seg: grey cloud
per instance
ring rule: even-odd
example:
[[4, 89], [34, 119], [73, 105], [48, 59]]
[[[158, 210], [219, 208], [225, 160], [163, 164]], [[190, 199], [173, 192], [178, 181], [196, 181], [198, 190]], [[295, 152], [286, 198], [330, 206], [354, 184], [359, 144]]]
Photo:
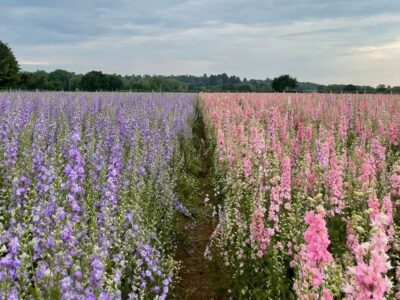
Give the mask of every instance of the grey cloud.
[[[257, 0], [253, 1], [239, 0], [201, 0], [182, 1], [178, 0], [98, 1], [91, 0], [51, 1], [7, 1], [0, 1], [0, 39], [9, 43], [20, 60], [27, 62], [22, 68], [32, 70], [39, 68], [50, 70], [57, 68], [65, 68], [78, 72], [85, 72], [94, 69], [125, 74], [138, 73], [151, 73], [172, 74], [185, 73], [196, 74], [226, 72], [244, 77], [266, 78], [285, 73], [291, 73], [300, 79], [324, 83], [345, 81], [357, 83], [376, 84], [383, 82], [396, 85], [395, 69], [396, 64], [390, 63], [391, 49], [397, 45], [386, 47], [400, 38], [400, 2], [393, 0], [334, 1], [322, 0]], [[377, 47], [371, 50], [367, 47]]]

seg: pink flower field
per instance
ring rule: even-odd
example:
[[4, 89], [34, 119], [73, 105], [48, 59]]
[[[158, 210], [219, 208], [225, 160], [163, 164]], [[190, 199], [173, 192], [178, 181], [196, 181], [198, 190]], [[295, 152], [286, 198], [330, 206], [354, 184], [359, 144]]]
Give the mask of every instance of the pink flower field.
[[212, 260], [220, 260], [224, 270], [230, 275], [237, 299], [400, 299], [399, 235], [400, 207], [400, 148], [399, 143], [400, 99], [399, 95], [301, 94], [243, 94], [205, 93], [200, 96], [208, 136], [215, 148], [213, 167], [217, 204], [214, 212], [218, 217], [218, 223], [208, 246], [207, 257]]

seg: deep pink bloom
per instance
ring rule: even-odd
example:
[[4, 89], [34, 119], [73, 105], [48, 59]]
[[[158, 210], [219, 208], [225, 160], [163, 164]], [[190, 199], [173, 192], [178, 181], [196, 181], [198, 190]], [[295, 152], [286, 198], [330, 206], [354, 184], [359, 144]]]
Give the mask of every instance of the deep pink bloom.
[[289, 157], [285, 156], [282, 161], [282, 168], [281, 183], [280, 190], [281, 194], [281, 198], [290, 201], [291, 197], [291, 162]]
[[[332, 256], [328, 249], [330, 242], [326, 225], [324, 212], [316, 213], [312, 211], [308, 211], [306, 214], [304, 219], [308, 226], [308, 227], [304, 234], [305, 246], [300, 253], [300, 257], [301, 273], [307, 274], [298, 278], [303, 281], [302, 285], [311, 284], [310, 288], [316, 288], [322, 285], [324, 281], [324, 271], [327, 265], [333, 261]], [[297, 295], [301, 298], [302, 295]]]

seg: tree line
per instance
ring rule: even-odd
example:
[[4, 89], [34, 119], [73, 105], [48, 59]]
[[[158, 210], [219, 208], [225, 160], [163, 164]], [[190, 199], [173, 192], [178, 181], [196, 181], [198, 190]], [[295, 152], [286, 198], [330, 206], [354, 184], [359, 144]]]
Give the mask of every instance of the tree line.
[[393, 87], [382, 85], [376, 87], [347, 84], [324, 85], [307, 82], [299, 82], [294, 78], [288, 75], [283, 75], [273, 79], [267, 78], [262, 80], [242, 78], [235, 76], [229, 76], [225, 73], [214, 75], [205, 74], [201, 76], [187, 75], [172, 75], [168, 76], [152, 75], [131, 75], [105, 74], [100, 71], [91, 71], [85, 74], [79, 74], [60, 69], [50, 72], [39, 70], [34, 72], [20, 71], [18, 63], [12, 51], [7, 44], [0, 41], [0, 89], [40, 90], [59, 91], [125, 91], [148, 92], [152, 91], [169, 92], [268, 92], [276, 91], [299, 92], [366, 93], [400, 93], [400, 86]]

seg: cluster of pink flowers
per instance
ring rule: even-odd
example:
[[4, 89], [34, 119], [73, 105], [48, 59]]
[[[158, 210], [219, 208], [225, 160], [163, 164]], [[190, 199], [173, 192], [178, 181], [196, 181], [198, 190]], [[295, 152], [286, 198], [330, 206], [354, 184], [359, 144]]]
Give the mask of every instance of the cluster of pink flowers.
[[315, 276], [313, 280], [313, 287], [317, 286], [321, 284], [323, 276], [321, 271], [328, 263], [332, 262], [332, 256], [328, 249], [330, 242], [326, 225], [325, 217], [325, 213], [322, 211], [318, 213], [314, 213], [313, 211], [306, 212], [305, 219], [304, 219], [308, 227], [304, 234], [304, 238], [306, 243], [306, 247], [301, 253], [302, 258], [307, 264], [311, 268], [316, 270], [312, 272]]
[[393, 171], [393, 172], [390, 178], [391, 192], [392, 197], [398, 200], [394, 203], [398, 206], [400, 206], [400, 165], [395, 165]]
[[389, 140], [391, 144], [397, 146], [398, 144], [398, 127], [397, 123], [390, 123], [389, 126], [390, 133]]
[[374, 138], [371, 142], [371, 146], [373, 154], [376, 155], [377, 159], [381, 161], [385, 161], [385, 156], [386, 158], [385, 151], [385, 147], [383, 147], [378, 139]]
[[279, 192], [280, 188], [279, 186], [274, 186], [271, 188], [270, 203], [270, 204], [268, 212], [268, 220], [273, 223], [272, 227], [273, 227], [275, 231], [278, 231], [279, 225], [279, 213], [282, 201], [281, 197]]
[[368, 185], [372, 184], [375, 179], [376, 175], [376, 169], [375, 160], [373, 156], [371, 155], [365, 155], [365, 156], [362, 163], [361, 170], [361, 174], [359, 178], [360, 182], [363, 184], [368, 184]]
[[281, 185], [280, 187], [281, 199], [286, 200], [284, 205], [285, 209], [290, 209], [291, 191], [291, 163], [290, 158], [286, 156], [286, 157], [283, 158], [282, 163], [282, 168]]
[[338, 160], [336, 155], [332, 155], [332, 157], [330, 160], [330, 167], [328, 181], [328, 185], [330, 189], [330, 193], [331, 195], [330, 199], [330, 203], [332, 207], [332, 215], [336, 214], [340, 214], [344, 208], [345, 205], [343, 201], [343, 186], [342, 169], [340, 165], [338, 164]]
[[338, 131], [339, 135], [343, 142], [346, 139], [347, 135], [347, 131], [348, 127], [347, 120], [345, 116], [342, 116], [340, 120]]
[[259, 257], [263, 256], [270, 242], [271, 238], [274, 233], [274, 230], [270, 228], [266, 228], [264, 223], [264, 219], [265, 209], [259, 204], [252, 215], [251, 223], [250, 228], [250, 239], [253, 244], [256, 245], [257, 250], [257, 254]]
[[[371, 233], [371, 237], [369, 241], [360, 244], [354, 249], [356, 265], [348, 268], [347, 274], [349, 275], [350, 280], [345, 286], [346, 299], [352, 299], [361, 300], [370, 299], [377, 300], [384, 299], [385, 294], [389, 292], [392, 286], [391, 282], [387, 275], [387, 273], [391, 266], [387, 253], [390, 239], [388, 235], [388, 230], [392, 222], [391, 217], [385, 210], [390, 209], [384, 207], [380, 210], [380, 202], [375, 196], [370, 196], [368, 203], [370, 210], [371, 208], [370, 220], [372, 228]], [[387, 198], [385, 202], [387, 203]]]
[[374, 138], [371, 142], [371, 148], [372, 152], [375, 157], [375, 161], [377, 162], [377, 167], [378, 171], [383, 172], [385, 168], [385, 160], [386, 154], [385, 155], [386, 150], [385, 147], [383, 147], [378, 139]]
[[252, 164], [250, 159], [246, 157], [243, 161], [243, 171], [246, 178], [249, 178], [252, 172]]
[[[297, 296], [301, 299], [318, 299], [315, 294], [323, 284], [325, 275], [324, 274], [327, 265], [333, 262], [333, 258], [328, 249], [330, 242], [326, 225], [325, 218], [326, 213], [322, 208], [318, 214], [313, 211], [307, 211], [304, 219], [308, 227], [304, 234], [305, 246], [300, 253], [300, 282], [296, 283]], [[332, 299], [332, 296], [328, 288], [324, 288], [324, 299]]]

